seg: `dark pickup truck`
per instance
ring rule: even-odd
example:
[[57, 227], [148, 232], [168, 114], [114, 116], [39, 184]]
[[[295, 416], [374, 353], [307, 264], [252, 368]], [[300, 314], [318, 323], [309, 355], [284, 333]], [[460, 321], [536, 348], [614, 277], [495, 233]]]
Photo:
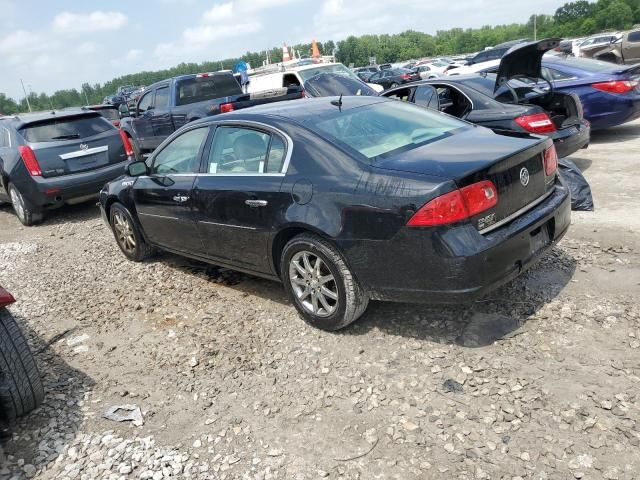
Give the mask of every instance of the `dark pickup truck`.
[[120, 127], [129, 137], [137, 158], [142, 159], [143, 154], [153, 151], [171, 134], [187, 123], [205, 117], [271, 102], [303, 98], [305, 94], [302, 87], [294, 86], [250, 94], [244, 92], [231, 72], [215, 72], [179, 76], [156, 83], [148, 87], [140, 97], [133, 112], [124, 112]]

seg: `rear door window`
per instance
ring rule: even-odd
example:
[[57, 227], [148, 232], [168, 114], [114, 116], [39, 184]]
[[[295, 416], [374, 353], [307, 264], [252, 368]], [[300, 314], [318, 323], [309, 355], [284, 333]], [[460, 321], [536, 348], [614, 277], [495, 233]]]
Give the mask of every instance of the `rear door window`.
[[269, 148], [271, 136], [267, 133], [252, 129], [237, 127], [220, 127], [216, 130], [209, 158], [208, 173], [229, 174], [249, 174], [264, 173], [264, 168]]
[[26, 141], [30, 143], [63, 141], [64, 140], [82, 139], [103, 133], [115, 128], [104, 118], [96, 114], [96, 116], [71, 117], [54, 119], [27, 125], [20, 130], [21, 134]]
[[627, 40], [630, 42], [640, 42], [640, 30], [629, 32]]

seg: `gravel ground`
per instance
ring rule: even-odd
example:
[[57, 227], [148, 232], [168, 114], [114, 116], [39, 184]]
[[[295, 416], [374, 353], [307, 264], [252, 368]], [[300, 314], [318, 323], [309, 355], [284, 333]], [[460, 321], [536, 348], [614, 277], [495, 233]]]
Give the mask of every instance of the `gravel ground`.
[[[573, 158], [593, 185], [598, 211], [574, 214], [572, 229], [565, 239], [531, 271], [483, 300], [469, 305], [438, 307], [374, 302], [359, 322], [339, 333], [327, 333], [308, 328], [299, 318], [278, 284], [163, 254], [144, 264], [126, 262], [92, 204], [69, 207], [51, 215], [42, 226], [23, 229], [7, 207], [0, 208], [0, 282], [19, 299], [13, 310], [36, 352], [47, 394], [44, 406], [15, 425], [0, 457], [0, 478], [212, 478], [219, 479], [416, 478], [495, 479], [640, 478], [640, 306], [640, 251], [637, 180], [640, 122], [595, 135], [593, 145]], [[102, 418], [107, 408], [120, 405], [139, 406], [143, 425]]]

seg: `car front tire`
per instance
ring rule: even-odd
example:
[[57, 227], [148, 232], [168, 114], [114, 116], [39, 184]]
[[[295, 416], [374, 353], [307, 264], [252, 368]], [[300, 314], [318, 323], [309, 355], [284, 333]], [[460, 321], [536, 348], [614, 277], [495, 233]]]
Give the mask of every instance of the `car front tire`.
[[329, 331], [335, 331], [345, 327], [359, 318], [367, 308], [369, 297], [350, 270], [339, 251], [327, 240], [312, 234], [303, 234], [295, 237], [286, 244], [283, 251], [280, 268], [283, 285], [303, 320], [313, 327]]
[[8, 189], [14, 211], [21, 223], [26, 226], [32, 226], [42, 221], [44, 217], [42, 213], [34, 210], [25, 200], [23, 196], [17, 188], [12, 184], [10, 184]]
[[130, 260], [137, 262], [142, 262], [151, 256], [154, 252], [154, 248], [147, 244], [142, 235], [136, 223], [129, 212], [123, 205], [116, 203], [110, 208], [110, 223], [114, 236], [119, 247], [125, 256]]
[[391, 84], [389, 88], [391, 89], [395, 88], [399, 86], [398, 84], [394, 82], [394, 83]]

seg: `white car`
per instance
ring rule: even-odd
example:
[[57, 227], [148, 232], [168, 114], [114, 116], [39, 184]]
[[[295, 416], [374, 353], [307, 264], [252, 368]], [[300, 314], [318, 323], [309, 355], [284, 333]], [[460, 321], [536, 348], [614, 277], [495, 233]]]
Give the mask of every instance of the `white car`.
[[491, 60], [484, 62], [477, 63], [472, 65], [464, 66], [459, 67], [448, 71], [447, 75], [451, 76], [469, 74], [477, 73], [485, 70], [491, 68], [496, 67], [500, 65], [501, 59]]
[[[288, 68], [282, 71], [253, 75], [250, 76], [250, 82], [248, 86], [248, 92], [253, 94], [297, 85], [304, 86], [305, 82], [314, 76], [323, 73], [328, 73], [342, 75], [361, 82], [363, 81], [350, 69], [340, 63], [320, 63]], [[383, 87], [379, 85], [367, 83], [367, 85], [379, 93], [383, 91]]]

